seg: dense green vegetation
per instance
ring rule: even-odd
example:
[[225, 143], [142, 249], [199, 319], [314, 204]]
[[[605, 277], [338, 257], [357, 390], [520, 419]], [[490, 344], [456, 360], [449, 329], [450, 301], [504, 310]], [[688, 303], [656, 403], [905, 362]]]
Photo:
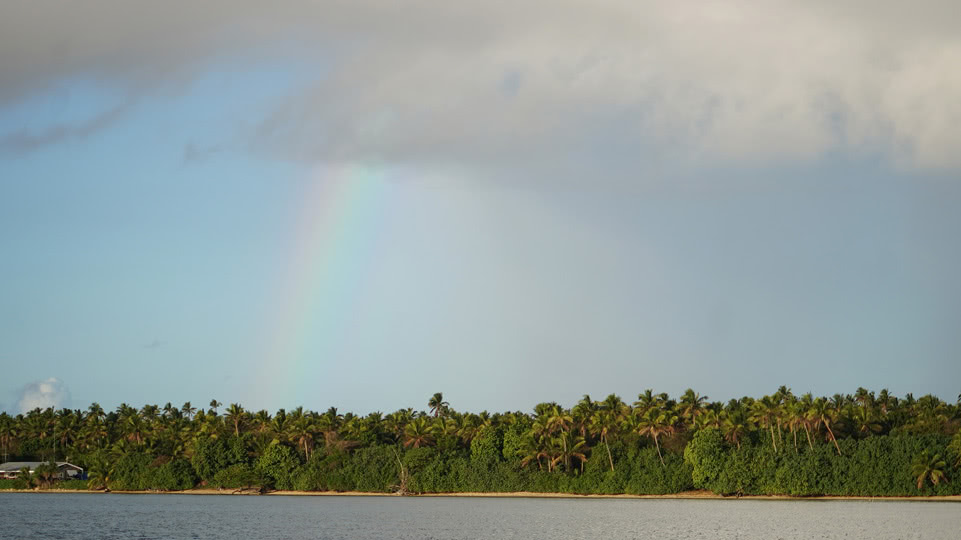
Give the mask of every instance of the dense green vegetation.
[[[465, 413], [454, 411], [439, 392], [430, 398], [426, 413], [409, 409], [358, 416], [332, 408], [322, 414], [301, 409], [251, 412], [235, 403], [226, 408], [214, 399], [207, 408], [146, 405], [139, 410], [124, 404], [108, 413], [95, 403], [86, 410], [36, 410], [14, 417], [0, 413], [0, 451], [6, 460], [67, 460], [89, 471], [88, 488], [120, 490], [181, 490], [201, 486], [231, 489], [280, 489], [426, 493], [531, 491], [535, 492], [664, 494], [699, 488], [722, 494], [857, 495], [961, 494], [961, 404], [948, 404], [933, 396], [896, 398], [884, 390], [877, 394], [860, 388], [855, 394], [827, 397], [796, 396], [784, 386], [770, 396], [714, 402], [689, 390], [677, 400], [647, 390], [631, 405], [614, 394], [599, 402], [586, 396], [569, 410], [555, 403], [539, 403], [532, 413]], [[0, 488], [46, 486], [52, 483], [38, 474], [0, 482]]]

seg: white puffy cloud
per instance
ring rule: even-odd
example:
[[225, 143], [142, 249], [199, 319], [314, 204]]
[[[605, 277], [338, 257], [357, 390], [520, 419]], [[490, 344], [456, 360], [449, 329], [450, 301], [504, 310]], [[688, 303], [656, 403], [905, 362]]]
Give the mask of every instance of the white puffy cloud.
[[40, 0], [5, 3], [0, 11], [0, 102], [16, 99], [61, 77], [87, 75], [137, 92], [177, 85], [212, 59], [233, 53], [257, 60], [288, 57], [317, 62], [318, 82], [279, 104], [253, 137], [252, 146], [307, 160], [381, 160], [444, 163], [480, 167], [495, 162], [507, 168], [592, 169], [600, 163], [633, 166], [655, 159], [689, 163], [807, 160], [838, 151], [860, 155], [883, 155], [902, 166], [941, 169], [961, 168], [961, 57], [961, 18], [956, 0], [773, 1], [666, 2], [650, 0], [467, 2], [355, 0], [349, 2], [294, 0], [271, 2], [223, 0], [146, 3], [106, 0], [68, 3]]
[[69, 405], [71, 399], [69, 390], [63, 382], [56, 378], [51, 377], [45, 380], [38, 381], [28, 384], [22, 389], [17, 402], [17, 407], [21, 413], [25, 413], [36, 408], [44, 409], [49, 407], [60, 408]]

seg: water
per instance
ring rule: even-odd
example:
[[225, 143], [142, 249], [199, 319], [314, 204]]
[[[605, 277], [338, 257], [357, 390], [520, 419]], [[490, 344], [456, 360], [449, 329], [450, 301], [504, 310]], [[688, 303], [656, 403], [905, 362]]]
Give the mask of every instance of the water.
[[78, 494], [40, 494], [0, 493], [0, 540], [30, 539], [208, 539], [212, 540], [275, 539], [559, 539], [563, 538], [608, 540], [661, 538], [673, 540], [708, 539], [961, 539], [961, 504], [928, 502], [578, 499], [337, 497]]

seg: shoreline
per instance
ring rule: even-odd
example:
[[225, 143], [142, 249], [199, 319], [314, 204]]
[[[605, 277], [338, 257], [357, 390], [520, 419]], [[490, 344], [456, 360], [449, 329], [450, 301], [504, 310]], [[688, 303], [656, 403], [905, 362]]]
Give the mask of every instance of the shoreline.
[[723, 496], [704, 490], [696, 490], [664, 495], [606, 494], [543, 493], [537, 492], [481, 492], [402, 494], [394, 493], [366, 492], [307, 491], [277, 490], [264, 493], [254, 490], [240, 490], [200, 488], [182, 491], [119, 491], [48, 489], [44, 490], [26, 489], [3, 489], [0, 493], [51, 493], [116, 494], [139, 495], [147, 494], [160, 495], [226, 495], [247, 496], [264, 495], [268, 496], [371, 497], [453, 497], [496, 498], [603, 499], [650, 499], [673, 500], [765, 500], [828, 501], [882, 501], [921, 502], [954, 502], [961, 503], [961, 495], [937, 496], [813, 496], [807, 497], [784, 495], [765, 495]]

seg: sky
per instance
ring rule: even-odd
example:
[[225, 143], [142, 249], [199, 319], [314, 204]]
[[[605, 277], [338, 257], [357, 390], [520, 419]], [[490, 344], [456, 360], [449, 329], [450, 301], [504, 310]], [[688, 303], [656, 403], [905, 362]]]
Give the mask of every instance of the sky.
[[955, 0], [657, 2], [637, 0], [499, 2], [170, 0], [162, 2], [32, 0], [0, 3], [0, 410], [16, 414], [39, 406], [84, 407], [220, 401], [257, 409], [336, 407], [357, 413], [424, 407], [439, 390], [456, 410], [528, 411], [544, 400], [571, 405], [586, 393], [598, 400], [613, 392], [630, 401], [647, 387], [677, 395], [689, 387], [716, 400], [770, 394], [780, 385], [821, 395], [887, 388], [897, 395], [932, 393], [953, 403], [961, 390], [961, 64], [961, 8]]

